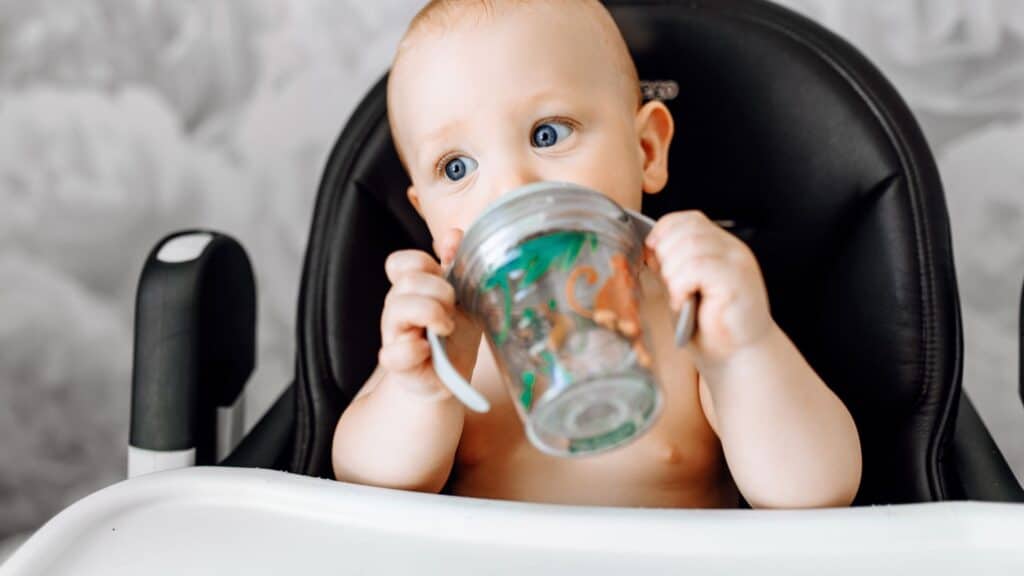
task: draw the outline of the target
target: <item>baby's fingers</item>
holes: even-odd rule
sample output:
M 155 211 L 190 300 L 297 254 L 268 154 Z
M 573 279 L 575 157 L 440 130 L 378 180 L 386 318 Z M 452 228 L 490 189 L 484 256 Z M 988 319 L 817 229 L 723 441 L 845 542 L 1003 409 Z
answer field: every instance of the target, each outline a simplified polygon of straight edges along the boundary
M 415 250 L 403 250 L 392 253 L 385 262 L 385 269 L 388 280 L 394 285 L 403 277 L 410 274 L 419 272 L 438 275 L 442 273 L 439 263 L 423 251 Z
M 701 242 L 688 242 L 684 240 L 677 245 L 669 247 L 668 249 L 657 252 L 661 273 L 666 282 L 677 276 L 686 272 L 686 268 L 694 261 L 714 259 L 720 261 L 723 265 L 727 265 L 729 251 L 727 246 L 719 242 L 712 240 Z
M 454 331 L 454 320 L 441 302 L 429 297 L 416 294 L 397 294 L 391 293 L 388 297 L 382 317 L 382 342 L 386 345 L 396 342 L 402 335 L 411 332 L 417 332 L 424 328 L 429 328 L 442 335 L 446 335 Z
M 679 259 L 663 264 L 663 277 L 668 289 L 671 307 L 678 311 L 686 300 L 693 295 L 705 292 L 721 279 L 723 271 L 723 263 L 720 259 L 713 256 L 702 256 L 693 258 Z
M 439 276 L 422 272 L 415 272 L 406 275 L 399 279 L 391 291 L 392 295 L 411 294 L 425 296 L 439 301 L 447 308 L 454 312 L 455 292 L 451 284 Z
M 654 248 L 671 232 L 681 230 L 696 232 L 715 226 L 702 212 L 695 210 L 687 210 L 666 215 L 659 219 L 645 240 L 648 246 Z
M 381 348 L 378 359 L 380 365 L 389 370 L 398 372 L 411 370 L 422 365 L 430 358 L 431 354 L 429 343 L 421 338 L 412 338 L 406 337 Z

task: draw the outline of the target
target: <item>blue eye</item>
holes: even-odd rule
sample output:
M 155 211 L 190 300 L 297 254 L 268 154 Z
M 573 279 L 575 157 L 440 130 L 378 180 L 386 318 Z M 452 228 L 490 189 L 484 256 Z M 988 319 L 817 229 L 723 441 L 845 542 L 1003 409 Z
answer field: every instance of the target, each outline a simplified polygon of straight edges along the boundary
M 476 161 L 467 156 L 460 156 L 448 161 L 444 165 L 444 173 L 451 181 L 457 181 L 463 178 L 477 167 Z
M 573 131 L 572 127 L 562 122 L 545 122 L 537 127 L 534 131 L 532 137 L 533 145 L 540 148 L 553 146 L 560 140 L 568 137 Z

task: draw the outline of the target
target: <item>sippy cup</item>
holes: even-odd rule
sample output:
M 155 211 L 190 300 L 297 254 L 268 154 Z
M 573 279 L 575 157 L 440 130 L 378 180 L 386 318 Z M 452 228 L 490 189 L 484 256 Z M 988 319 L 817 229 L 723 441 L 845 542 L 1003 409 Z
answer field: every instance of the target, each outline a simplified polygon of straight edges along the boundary
M 639 309 L 638 263 L 642 261 L 644 239 L 654 223 L 647 217 L 624 209 L 606 196 L 576 184 L 538 181 L 514 190 L 486 210 L 469 228 L 447 273 L 460 306 L 482 327 L 531 443 L 543 452 L 559 456 L 593 455 L 625 444 L 645 432 L 659 416 L 662 398 L 654 371 L 653 351 Z M 470 409 L 484 413 L 490 404 L 453 368 L 444 349 L 444 339 L 427 330 L 434 366 L 441 381 Z M 684 345 L 694 330 L 693 299 L 684 304 L 676 328 L 676 344 Z

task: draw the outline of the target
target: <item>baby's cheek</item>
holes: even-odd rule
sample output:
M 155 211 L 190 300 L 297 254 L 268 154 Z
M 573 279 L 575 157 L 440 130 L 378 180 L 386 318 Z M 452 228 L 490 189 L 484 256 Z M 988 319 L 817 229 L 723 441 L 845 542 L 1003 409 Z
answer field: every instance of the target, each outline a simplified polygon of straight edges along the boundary
M 639 188 L 631 184 L 631 179 L 625 178 L 621 171 L 628 169 L 628 165 L 610 158 L 603 162 L 601 157 L 594 160 L 580 164 L 552 179 L 570 182 L 595 190 L 615 201 L 620 205 L 626 208 L 636 210 L 640 208 Z
M 618 149 L 601 156 L 593 169 L 593 173 L 601 182 L 600 189 L 624 207 L 634 210 L 640 210 L 642 198 L 643 171 L 635 156 L 627 151 Z
M 433 236 L 436 237 L 453 228 L 467 229 L 473 215 L 457 202 L 446 199 L 424 203 L 422 214 Z

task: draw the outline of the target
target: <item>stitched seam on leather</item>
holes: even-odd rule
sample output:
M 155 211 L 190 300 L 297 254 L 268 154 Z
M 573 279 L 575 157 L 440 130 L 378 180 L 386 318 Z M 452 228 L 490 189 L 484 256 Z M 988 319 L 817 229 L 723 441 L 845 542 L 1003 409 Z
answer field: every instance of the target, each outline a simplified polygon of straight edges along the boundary
M 935 362 L 937 346 L 933 314 L 934 292 L 934 272 L 931 260 L 933 252 L 929 238 L 922 226 L 928 217 L 922 208 L 920 199 L 922 180 L 918 165 L 910 158 L 908 144 L 901 133 L 893 128 L 899 124 L 880 103 L 881 98 L 864 83 L 857 71 L 846 65 L 841 55 L 833 54 L 827 47 L 814 43 L 813 39 L 801 36 L 780 22 L 772 22 L 752 16 L 740 15 L 744 19 L 755 21 L 783 32 L 789 37 L 813 50 L 828 63 L 860 94 L 863 100 L 879 120 L 881 126 L 893 144 L 894 150 L 907 177 L 909 203 L 913 217 L 914 234 L 918 258 L 919 301 L 921 308 L 922 351 L 924 358 L 920 371 L 922 381 L 915 403 L 918 411 L 930 392 L 937 369 Z M 946 423 L 941 410 L 935 422 L 936 433 L 929 435 L 925 466 L 937 496 L 941 498 L 945 492 L 942 476 L 935 468 L 938 462 L 935 444 L 939 443 L 945 434 Z
M 935 360 L 937 345 L 932 313 L 934 287 L 931 258 L 933 253 L 930 241 L 922 226 L 927 216 L 920 205 L 921 179 L 918 165 L 908 157 L 908 144 L 901 133 L 892 127 L 897 124 L 885 108 L 879 105 L 879 98 L 866 86 L 862 84 L 856 72 L 841 64 L 837 56 L 828 52 L 827 48 L 810 43 L 810 39 L 800 37 L 783 25 L 758 19 L 762 23 L 783 31 L 790 37 L 818 53 L 824 59 L 860 94 L 866 104 L 876 116 L 893 145 L 894 150 L 907 177 L 909 205 L 913 216 L 914 233 L 918 262 L 919 303 L 921 307 L 922 352 L 924 357 L 920 370 L 921 384 L 915 402 L 918 413 L 923 402 L 929 396 L 936 371 Z M 935 424 L 935 434 L 929 434 L 925 466 L 935 496 L 941 499 L 945 492 L 941 476 L 935 468 L 938 461 L 934 445 L 944 434 L 945 423 L 940 412 Z
M 321 277 L 318 282 L 321 292 L 317 298 L 320 311 L 319 318 L 319 334 L 317 350 L 320 360 L 317 364 L 322 368 L 322 380 L 336 386 L 341 374 L 331 374 L 331 365 L 327 334 L 329 328 L 326 314 L 324 314 L 326 286 L 330 255 L 325 251 L 321 257 Z M 362 144 L 380 122 L 385 110 L 381 105 L 375 110 L 368 111 L 366 123 L 360 127 L 353 141 Z M 336 186 L 343 188 L 351 181 L 351 174 L 361 150 L 361 146 L 353 149 L 349 156 L 349 160 L 344 164 L 344 177 L 336 182 Z M 335 191 L 329 214 L 335 215 L 341 204 L 348 199 L 344 191 Z M 348 194 L 358 194 L 361 190 L 354 185 Z M 310 454 L 311 464 L 316 454 Z M 317 422 L 315 418 L 312 422 L 315 429 Z
M 307 343 L 302 329 L 298 331 L 302 344 L 300 351 L 303 374 L 308 376 L 303 381 L 309 388 L 302 391 L 305 413 L 308 417 L 305 427 L 299 427 L 296 433 L 300 438 L 296 445 L 303 448 L 303 453 L 293 457 L 293 468 L 308 473 L 316 461 L 311 440 L 315 438 L 317 424 L 316 411 L 313 405 L 313 394 L 308 375 L 319 366 L 320 381 L 334 380 L 329 373 L 330 363 L 326 346 L 326 317 L 323 313 L 323 296 L 325 289 L 328 253 L 325 245 L 330 227 L 326 225 L 334 216 L 339 205 L 345 196 L 343 188 L 348 181 L 362 143 L 372 129 L 378 125 L 386 109 L 382 104 L 381 94 L 386 86 L 386 73 L 352 112 L 347 125 L 350 129 L 343 130 L 329 158 L 336 159 L 328 164 L 318 195 L 327 194 L 325 205 L 316 204 L 307 250 L 316 252 L 307 255 L 310 272 L 316 272 L 303 296 L 311 299 L 300 308 L 300 320 L 305 317 L 305 308 L 310 307 L 315 314 L 311 321 L 315 323 L 312 336 Z M 306 355 L 313 355 L 312 370 Z

